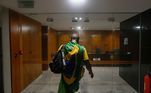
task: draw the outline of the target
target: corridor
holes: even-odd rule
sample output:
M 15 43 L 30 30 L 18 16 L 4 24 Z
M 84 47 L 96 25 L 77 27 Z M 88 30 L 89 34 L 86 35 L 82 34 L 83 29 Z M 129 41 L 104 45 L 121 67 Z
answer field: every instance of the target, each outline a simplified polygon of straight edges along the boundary
M 70 74 L 75 74 L 76 77 L 81 74 L 79 67 L 83 66 L 83 62 L 89 68 L 89 72 L 85 69 L 85 74 L 80 83 L 80 88 L 77 93 L 146 93 L 146 91 L 150 90 L 150 87 L 145 84 L 151 85 L 151 21 L 151 0 L 81 0 L 1 0 L 0 3 L 0 70 L 0 93 L 57 93 L 60 79 L 60 74 L 55 74 L 49 70 L 49 64 L 52 64 L 56 53 L 62 44 L 70 49 L 64 49 L 64 57 L 67 70 L 67 75 L 72 71 L 77 72 Z M 68 87 L 65 91 L 71 91 Z M 58 92 L 64 93 L 63 89 Z M 71 48 L 70 43 L 74 43 Z M 72 57 L 75 58 L 72 63 Z M 94 66 L 92 70 L 90 65 Z M 75 53 L 71 52 L 76 49 Z M 72 36 L 77 35 L 77 38 Z M 92 80 L 93 74 L 94 71 L 94 77 Z M 88 74 L 91 73 L 91 78 Z M 72 70 L 68 70 L 69 67 Z
M 93 79 L 91 79 L 87 71 L 85 71 L 85 74 L 83 78 L 80 83 L 80 89 L 78 93 L 137 93 L 133 88 L 120 77 L 118 71 L 119 73 L 119 67 L 93 67 L 94 73 L 95 75 Z M 59 73 L 58 75 L 54 74 L 50 71 L 44 71 L 38 78 L 29 85 L 26 89 L 21 92 L 24 93 L 57 93 L 58 84 L 59 84 L 60 77 Z

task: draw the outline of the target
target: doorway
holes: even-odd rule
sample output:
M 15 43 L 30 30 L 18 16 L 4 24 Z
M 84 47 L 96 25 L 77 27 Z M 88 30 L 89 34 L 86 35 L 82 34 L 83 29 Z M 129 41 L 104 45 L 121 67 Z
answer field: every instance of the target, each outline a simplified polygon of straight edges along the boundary
M 3 93 L 3 67 L 2 54 L 2 31 L 1 20 L 1 16 L 0 17 L 0 93 Z M 0 13 L 1 14 L 1 10 Z

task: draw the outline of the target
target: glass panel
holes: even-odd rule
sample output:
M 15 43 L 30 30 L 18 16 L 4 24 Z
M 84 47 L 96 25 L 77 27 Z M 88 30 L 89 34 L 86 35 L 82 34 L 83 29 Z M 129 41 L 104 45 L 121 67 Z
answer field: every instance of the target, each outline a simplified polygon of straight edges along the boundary
M 150 44 L 151 40 L 151 9 L 148 10 L 141 14 L 141 49 L 140 53 L 141 51 L 140 66 L 141 66 L 140 69 L 141 67 L 140 72 L 140 93 L 147 93 L 147 91 L 151 91 L 150 90 L 149 86 L 151 83 L 148 82 L 149 79 L 151 74 L 151 42 Z M 146 87 L 143 87 L 144 86 Z M 146 91 L 143 91 L 144 90 Z
M 117 71 L 113 69 L 113 72 L 115 72 L 119 73 L 117 74 L 112 73 L 114 78 L 113 83 L 114 84 L 113 89 L 114 92 L 117 93 L 121 91 L 124 91 L 121 93 L 137 93 L 139 90 L 139 37 L 140 29 L 136 29 L 137 26 L 140 26 L 140 17 L 139 15 L 137 16 L 131 17 L 126 20 L 125 20 L 120 23 L 120 27 L 118 35 L 119 35 L 119 41 L 116 40 L 115 37 L 113 40 L 115 44 L 113 44 L 113 48 L 118 41 L 119 42 L 119 48 L 114 50 L 113 54 L 116 59 L 115 59 L 118 65 L 118 66 L 115 67 L 119 70 Z M 117 32 L 114 31 L 113 34 L 113 36 L 116 35 Z M 116 76 L 115 77 L 114 75 L 118 75 Z

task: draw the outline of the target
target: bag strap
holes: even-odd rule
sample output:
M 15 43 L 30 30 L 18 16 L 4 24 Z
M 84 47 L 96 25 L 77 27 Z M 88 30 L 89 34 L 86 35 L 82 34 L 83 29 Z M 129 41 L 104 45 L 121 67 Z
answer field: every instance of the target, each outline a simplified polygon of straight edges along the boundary
M 63 50 L 65 46 L 66 45 L 62 45 L 61 47 L 61 51 L 60 49 L 62 56 L 63 68 L 64 69 L 66 65 L 65 61 L 64 57 L 65 59 L 65 55 Z

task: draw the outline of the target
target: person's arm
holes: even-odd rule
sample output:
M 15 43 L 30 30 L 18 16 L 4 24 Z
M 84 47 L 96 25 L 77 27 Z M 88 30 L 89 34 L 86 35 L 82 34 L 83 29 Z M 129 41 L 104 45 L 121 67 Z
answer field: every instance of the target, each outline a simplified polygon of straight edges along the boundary
M 84 64 L 86 65 L 87 71 L 88 69 L 90 76 L 91 74 L 91 78 L 95 77 L 94 76 L 91 65 L 89 62 L 89 60 L 84 60 Z
M 86 49 L 84 47 L 84 63 L 86 66 L 87 71 L 88 69 L 90 76 L 91 74 L 91 78 L 95 77 L 94 76 L 91 65 L 89 61 L 89 59 Z

